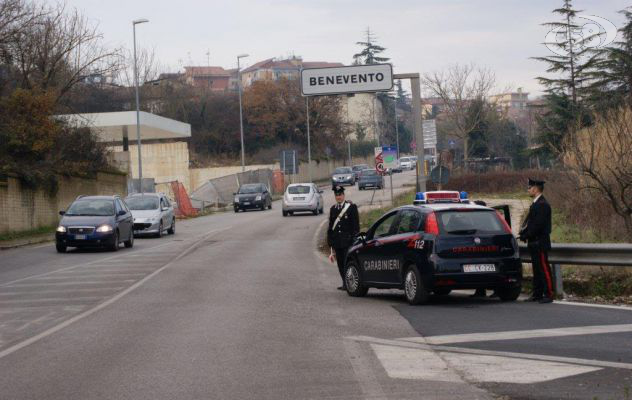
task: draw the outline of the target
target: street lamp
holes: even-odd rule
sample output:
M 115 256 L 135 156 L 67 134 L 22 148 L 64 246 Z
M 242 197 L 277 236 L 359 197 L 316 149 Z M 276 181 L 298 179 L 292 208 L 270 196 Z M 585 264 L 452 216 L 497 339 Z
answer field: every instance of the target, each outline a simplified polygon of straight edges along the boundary
M 136 43 L 136 31 L 135 29 L 137 24 L 149 22 L 147 19 L 138 19 L 133 21 L 133 33 L 134 65 L 135 94 L 136 106 L 136 130 L 137 136 L 138 158 L 139 184 L 139 192 L 142 193 L 142 166 L 141 145 L 140 128 L 139 105 L 139 87 L 137 66 Z
M 248 57 L 248 54 L 241 54 L 237 56 L 238 76 L 238 85 L 239 99 L 240 121 L 240 126 L 241 148 L 241 154 L 242 172 L 246 171 L 245 170 L 245 160 L 244 141 L 243 122 L 242 99 L 241 100 L 242 94 L 242 86 L 240 68 L 240 59 L 243 58 Z

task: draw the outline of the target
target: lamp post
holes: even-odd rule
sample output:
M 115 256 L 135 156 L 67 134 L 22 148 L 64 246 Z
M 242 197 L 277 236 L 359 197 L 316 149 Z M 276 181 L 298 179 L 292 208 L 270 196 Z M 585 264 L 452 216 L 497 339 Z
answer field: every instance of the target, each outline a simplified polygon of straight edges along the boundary
M 242 101 L 241 96 L 242 98 L 242 86 L 240 68 L 240 59 L 243 58 L 248 57 L 248 54 L 241 54 L 237 56 L 238 76 L 238 86 L 239 100 L 240 122 L 240 127 L 241 149 L 241 154 L 242 172 L 246 171 L 245 170 L 245 158 L 244 141 L 243 120 Z
M 147 19 L 138 19 L 133 21 L 133 33 L 134 65 L 135 94 L 136 108 L 136 132 L 137 136 L 138 158 L 139 193 L 142 193 L 142 161 L 140 127 L 139 104 L 139 87 L 137 65 L 136 40 L 136 25 L 139 24 L 149 22 Z

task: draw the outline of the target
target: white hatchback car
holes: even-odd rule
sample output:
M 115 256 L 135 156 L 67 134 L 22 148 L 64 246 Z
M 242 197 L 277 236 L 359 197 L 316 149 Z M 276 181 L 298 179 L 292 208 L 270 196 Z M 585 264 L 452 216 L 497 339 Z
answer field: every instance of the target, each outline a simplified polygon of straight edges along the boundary
M 399 160 L 399 162 L 401 169 L 406 170 L 410 170 L 414 168 L 413 160 L 409 157 L 401 157 Z
M 290 184 L 285 191 L 282 202 L 282 214 L 285 218 L 288 214 L 292 216 L 294 212 L 311 212 L 315 215 L 321 214 L 324 212 L 323 191 L 318 189 L 316 185 L 312 183 L 297 183 L 295 184 Z

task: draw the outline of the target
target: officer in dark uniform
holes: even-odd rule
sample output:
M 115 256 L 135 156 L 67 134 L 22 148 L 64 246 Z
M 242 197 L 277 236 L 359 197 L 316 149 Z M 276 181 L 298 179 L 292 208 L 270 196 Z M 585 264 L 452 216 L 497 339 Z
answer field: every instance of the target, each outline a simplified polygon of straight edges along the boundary
M 343 286 L 338 287 L 338 290 L 346 290 L 345 279 L 345 269 L 346 255 L 349 248 L 353 243 L 360 230 L 358 209 L 356 205 L 348 201 L 345 201 L 344 187 L 337 185 L 333 187 L 336 203 L 331 207 L 329 215 L 329 224 L 327 234 L 327 238 L 331 251 L 329 258 L 332 263 L 336 259 Z
M 529 179 L 528 184 L 528 193 L 534 200 L 530 207 L 526 218 L 520 229 L 519 236 L 520 240 L 527 242 L 531 257 L 533 270 L 533 295 L 526 301 L 538 301 L 541 303 L 551 303 L 553 300 L 553 286 L 551 269 L 548 262 L 548 252 L 551 248 L 550 235 L 552 227 L 552 212 L 549 204 L 543 195 L 544 185 L 545 181 Z

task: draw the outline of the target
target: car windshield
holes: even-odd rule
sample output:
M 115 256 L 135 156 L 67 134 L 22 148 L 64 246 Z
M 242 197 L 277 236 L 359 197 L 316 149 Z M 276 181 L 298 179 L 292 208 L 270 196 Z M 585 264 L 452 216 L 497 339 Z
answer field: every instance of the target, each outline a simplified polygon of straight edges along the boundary
M 352 167 L 353 171 L 362 171 L 363 169 L 367 169 L 368 167 L 368 165 L 357 165 Z
M 113 200 L 101 199 L 87 199 L 83 200 L 77 200 L 70 206 L 65 215 L 68 216 L 109 216 L 114 215 L 114 204 Z
M 248 194 L 259 193 L 263 192 L 262 186 L 257 184 L 250 184 L 246 185 L 242 185 L 239 189 L 238 193 L 243 194 Z
M 409 158 L 403 157 L 405 158 L 400 158 L 400 162 L 409 162 L 410 160 Z
M 288 187 L 288 193 L 291 194 L 309 194 L 310 192 L 310 186 L 304 185 L 299 185 L 297 186 L 292 186 Z
M 335 169 L 334 174 L 348 174 L 352 172 L 352 169 L 349 167 L 341 167 Z
M 506 233 L 502 224 L 495 211 L 445 211 L 437 213 L 439 225 L 444 233 L 453 234 L 495 233 Z
M 375 170 L 371 169 L 365 169 L 367 170 L 363 170 L 361 175 L 364 177 L 365 176 L 376 176 L 377 174 Z
M 159 199 L 154 196 L 135 196 L 133 197 L 129 197 L 125 199 L 127 205 L 130 210 L 155 210 L 159 208 Z

